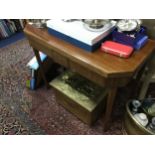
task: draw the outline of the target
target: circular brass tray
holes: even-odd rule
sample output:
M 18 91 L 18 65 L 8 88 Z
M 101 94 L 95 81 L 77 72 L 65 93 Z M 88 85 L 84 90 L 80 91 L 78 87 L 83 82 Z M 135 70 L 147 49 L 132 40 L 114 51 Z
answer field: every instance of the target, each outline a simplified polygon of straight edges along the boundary
M 143 126 L 138 122 L 137 121 L 133 116 L 133 115 L 130 110 L 129 107 L 129 105 L 131 101 L 130 101 L 126 104 L 126 108 L 124 120 L 124 126 L 127 134 L 132 135 L 154 135 L 155 133 L 149 130 Z

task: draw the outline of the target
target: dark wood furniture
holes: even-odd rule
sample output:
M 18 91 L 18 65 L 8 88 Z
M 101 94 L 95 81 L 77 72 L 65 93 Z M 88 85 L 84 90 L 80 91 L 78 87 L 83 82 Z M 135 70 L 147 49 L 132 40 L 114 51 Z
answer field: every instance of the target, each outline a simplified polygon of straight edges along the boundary
M 114 101 L 117 91 L 118 87 L 122 87 L 126 85 L 132 77 L 134 73 L 140 70 L 148 59 L 152 54 L 155 47 L 155 42 L 149 40 L 147 44 L 140 50 L 135 52 L 130 58 L 126 59 L 121 58 L 100 52 L 100 48 L 92 53 L 87 52 L 82 49 L 49 34 L 46 29 L 38 29 L 31 26 L 27 25 L 24 30 L 25 33 L 28 39 L 30 44 L 34 50 L 35 56 L 36 54 L 37 59 L 42 71 L 42 76 L 47 87 L 48 87 L 48 83 L 45 77 L 44 70 L 41 64 L 40 58 L 38 52 L 39 50 L 44 52 L 56 62 L 70 69 L 75 71 L 85 77 L 93 81 L 102 86 L 106 86 L 108 90 L 108 96 L 106 105 L 106 109 L 103 121 L 103 127 L 105 131 L 108 127 L 110 118 L 113 107 Z

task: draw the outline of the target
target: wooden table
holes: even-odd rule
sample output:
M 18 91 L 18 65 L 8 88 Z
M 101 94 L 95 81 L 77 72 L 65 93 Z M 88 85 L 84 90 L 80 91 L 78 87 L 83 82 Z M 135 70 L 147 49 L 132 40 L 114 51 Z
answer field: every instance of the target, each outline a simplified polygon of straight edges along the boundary
M 92 53 L 87 52 L 82 49 L 49 34 L 46 29 L 38 29 L 31 26 L 27 25 L 24 30 L 25 34 L 28 38 L 29 42 L 32 47 L 37 58 L 39 64 L 41 68 L 42 76 L 47 87 L 48 83 L 45 76 L 43 66 L 42 68 L 41 62 L 38 51 L 42 51 L 50 57 L 56 62 L 80 74 L 88 79 L 93 81 L 102 86 L 106 86 L 108 90 L 108 95 L 105 114 L 103 121 L 103 128 L 105 131 L 108 127 L 111 114 L 115 97 L 117 92 L 118 87 L 121 87 L 126 85 L 132 77 L 134 73 L 141 69 L 153 52 L 155 48 L 155 41 L 149 40 L 147 44 L 140 50 L 135 52 L 130 58 L 126 59 L 121 58 L 108 54 L 101 52 L 100 49 L 97 50 Z

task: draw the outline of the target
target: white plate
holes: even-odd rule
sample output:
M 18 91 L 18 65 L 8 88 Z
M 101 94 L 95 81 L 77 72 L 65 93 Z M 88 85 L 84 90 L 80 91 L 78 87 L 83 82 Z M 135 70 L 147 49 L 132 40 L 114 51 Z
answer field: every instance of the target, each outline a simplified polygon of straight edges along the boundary
M 120 20 L 117 24 L 118 29 L 121 31 L 132 31 L 136 29 L 138 25 L 137 21 L 136 20 L 132 20 L 128 19 L 130 20 Z

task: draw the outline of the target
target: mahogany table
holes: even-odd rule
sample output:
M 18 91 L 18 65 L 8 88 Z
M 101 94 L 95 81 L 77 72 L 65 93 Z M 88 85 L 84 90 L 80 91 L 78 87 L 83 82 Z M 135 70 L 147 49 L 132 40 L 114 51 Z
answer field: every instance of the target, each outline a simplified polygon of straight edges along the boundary
M 47 29 L 37 29 L 32 26 L 27 24 L 24 30 L 24 32 L 28 39 L 30 44 L 33 49 L 41 69 L 42 76 L 47 87 L 50 86 L 49 85 L 46 79 L 39 55 L 39 51 L 43 51 L 46 54 L 53 59 L 53 61 L 80 74 L 90 80 L 93 81 L 102 86 L 105 86 L 108 90 L 108 94 L 105 113 L 103 120 L 103 128 L 104 130 L 108 129 L 109 122 L 114 102 L 118 87 L 123 87 L 128 83 L 135 73 L 139 71 L 143 67 L 145 63 L 153 53 L 155 46 L 155 41 L 149 40 L 145 46 L 138 51 L 135 51 L 131 57 L 127 59 L 120 58 L 112 55 L 101 52 L 100 49 L 98 49 L 92 53 L 84 51 L 84 50 L 58 38 L 53 36 L 48 33 Z

